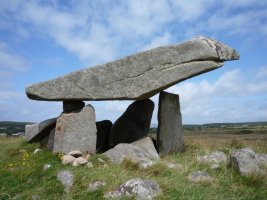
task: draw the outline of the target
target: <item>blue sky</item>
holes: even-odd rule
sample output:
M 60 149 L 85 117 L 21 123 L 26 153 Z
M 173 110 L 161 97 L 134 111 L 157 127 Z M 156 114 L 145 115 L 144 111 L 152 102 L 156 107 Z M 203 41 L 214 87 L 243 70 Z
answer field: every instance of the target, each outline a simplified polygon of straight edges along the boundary
M 222 1 L 210 0 L 137 0 L 127 1 L 123 0 L 109 1 L 101 0 L 61 1 L 57 0 L 45 1 L 38 1 L 2 0 L 0 4 L 0 121 L 6 120 L 19 121 L 32 121 L 36 122 L 60 115 L 62 108 L 62 104 L 58 102 L 45 102 L 28 100 L 25 94 L 25 88 L 30 84 L 51 79 L 79 69 L 105 63 L 128 55 L 159 46 L 178 43 L 200 35 L 214 38 L 236 49 L 240 54 L 240 60 L 226 63 L 222 68 L 193 78 L 178 84 L 167 90 L 180 95 L 183 118 L 183 123 L 193 123 L 198 124 L 216 122 L 267 121 L 267 1 L 257 0 L 226 0 Z M 115 121 L 129 105 L 130 101 L 109 101 L 107 102 L 86 102 L 93 105 L 96 110 L 97 120 L 108 119 Z M 157 105 L 151 122 L 156 124 Z M 158 95 L 151 98 L 158 105 Z

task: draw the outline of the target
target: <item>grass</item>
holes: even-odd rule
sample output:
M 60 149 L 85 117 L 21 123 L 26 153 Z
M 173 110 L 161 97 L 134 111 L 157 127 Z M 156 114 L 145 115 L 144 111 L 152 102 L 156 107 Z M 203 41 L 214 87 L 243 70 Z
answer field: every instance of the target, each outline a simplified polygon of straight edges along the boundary
M 38 154 L 33 154 L 33 151 L 39 146 L 36 144 L 27 144 L 22 138 L 0 137 L 0 200 L 16 198 L 18 199 L 31 199 L 33 195 L 37 194 L 43 199 L 95 199 L 93 200 L 102 199 L 104 193 L 117 187 L 126 181 L 133 178 L 145 178 L 154 180 L 158 182 L 162 190 L 161 194 L 155 198 L 159 200 L 164 199 L 198 199 L 207 199 L 218 200 L 237 199 L 241 200 L 248 199 L 267 199 L 267 178 L 254 176 L 248 177 L 241 176 L 236 172 L 225 164 L 218 170 L 212 170 L 208 165 L 197 162 L 196 157 L 205 153 L 217 150 L 222 150 L 229 155 L 230 151 L 236 148 L 245 147 L 250 147 L 259 153 L 267 153 L 266 134 L 252 135 L 247 133 L 238 135 L 198 134 L 186 134 L 185 139 L 187 146 L 187 152 L 163 157 L 162 161 L 169 161 L 181 164 L 183 168 L 175 169 L 169 169 L 161 161 L 150 168 L 141 170 L 133 163 L 126 161 L 120 166 L 112 164 L 102 155 L 95 155 L 90 159 L 93 163 L 93 168 L 88 168 L 85 166 L 75 168 L 70 166 L 63 166 L 57 156 L 47 151 L 43 151 Z M 58 172 L 63 169 L 71 170 L 74 173 L 75 179 L 74 185 L 70 193 L 66 194 L 63 187 L 56 177 Z M 193 183 L 188 180 L 187 177 L 193 170 L 205 170 L 215 179 L 213 182 Z M 87 192 L 88 183 L 97 180 L 103 180 L 107 184 L 101 189 L 94 192 Z M 42 170 L 44 163 L 53 165 L 46 171 Z M 108 165 L 103 164 L 98 158 L 105 159 Z

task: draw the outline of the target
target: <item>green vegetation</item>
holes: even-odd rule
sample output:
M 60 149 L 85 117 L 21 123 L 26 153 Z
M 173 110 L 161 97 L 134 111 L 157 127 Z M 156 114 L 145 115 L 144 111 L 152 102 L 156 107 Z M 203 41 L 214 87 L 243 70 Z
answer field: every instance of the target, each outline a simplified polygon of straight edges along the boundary
M 16 133 L 20 133 L 25 131 L 25 125 L 29 124 L 33 124 L 29 122 L 15 122 L 3 121 L 1 122 L 0 123 L 0 134 L 4 134 L 11 135 Z
M 154 199 L 167 199 L 206 199 L 241 199 L 267 199 L 267 177 L 243 177 L 229 167 L 225 164 L 220 170 L 212 170 L 207 164 L 201 164 L 196 161 L 196 156 L 209 152 L 217 150 L 221 150 L 228 154 L 235 148 L 245 147 L 250 147 L 259 153 L 267 153 L 267 134 L 244 134 L 234 135 L 218 133 L 216 135 L 209 133 L 203 134 L 187 133 L 185 137 L 188 150 L 184 153 L 163 157 L 161 162 L 145 170 L 141 170 L 135 165 L 126 160 L 120 167 L 109 162 L 107 166 L 98 160 L 99 157 L 106 159 L 100 155 L 94 155 L 91 159 L 94 168 L 87 168 L 86 166 L 74 167 L 62 165 L 58 156 L 47 151 L 43 151 L 37 154 L 32 153 L 39 146 L 36 144 L 27 144 L 22 138 L 4 137 L 0 137 L 0 200 L 9 199 L 16 197 L 19 199 L 31 199 L 33 195 L 37 194 L 43 199 L 102 199 L 104 193 L 118 186 L 128 180 L 136 177 L 152 179 L 156 181 L 160 184 L 163 193 Z M 67 169 L 72 171 L 75 176 L 74 186 L 69 194 L 65 193 L 61 184 L 56 177 L 58 172 L 63 169 Z M 205 170 L 215 179 L 213 182 L 193 183 L 188 180 L 187 177 L 193 170 Z M 88 183 L 96 180 L 102 180 L 107 183 L 102 189 L 95 192 L 87 192 Z M 164 165 L 163 161 L 169 161 L 181 164 L 182 169 L 169 169 Z M 44 163 L 53 165 L 46 171 L 42 170 Z

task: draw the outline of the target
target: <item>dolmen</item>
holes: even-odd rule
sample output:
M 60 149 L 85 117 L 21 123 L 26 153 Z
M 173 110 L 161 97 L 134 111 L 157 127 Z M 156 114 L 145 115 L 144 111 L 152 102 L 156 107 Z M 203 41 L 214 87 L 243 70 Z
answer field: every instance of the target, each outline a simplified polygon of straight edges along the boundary
M 150 50 L 141 52 L 109 63 L 83 69 L 60 77 L 55 79 L 31 85 L 25 89 L 28 97 L 33 100 L 44 101 L 59 101 L 63 102 L 63 112 L 56 118 L 44 121 L 38 124 L 27 125 L 25 129 L 25 137 L 30 142 L 40 142 L 41 146 L 55 152 L 67 153 L 77 149 L 83 152 L 92 154 L 107 152 L 121 144 L 135 144 L 134 142 L 142 139 L 147 138 L 154 108 L 154 103 L 149 98 L 159 93 L 158 127 L 157 132 L 157 137 L 154 147 L 160 155 L 164 155 L 184 151 L 185 147 L 182 131 L 182 118 L 180 107 L 179 95 L 164 92 L 164 90 L 180 82 L 203 73 L 219 68 L 227 61 L 239 59 L 239 54 L 233 49 L 220 42 L 210 38 L 204 37 L 198 37 L 180 44 L 160 47 Z M 106 101 L 109 100 L 134 100 L 124 113 L 113 123 L 107 120 L 96 122 L 95 111 L 92 105 L 85 105 L 84 101 Z

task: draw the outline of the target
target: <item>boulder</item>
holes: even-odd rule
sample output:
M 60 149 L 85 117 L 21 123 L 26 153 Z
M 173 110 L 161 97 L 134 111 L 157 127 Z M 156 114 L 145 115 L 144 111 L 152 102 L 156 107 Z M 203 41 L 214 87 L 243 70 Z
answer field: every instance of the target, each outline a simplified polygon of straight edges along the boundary
M 86 104 L 82 101 L 78 100 L 70 100 L 66 101 L 63 101 L 63 112 L 67 113 L 70 112 L 81 110 L 85 105 Z
M 220 168 L 220 165 L 227 162 L 227 158 L 224 152 L 218 151 L 214 152 L 212 152 L 208 154 L 202 156 L 198 156 L 197 159 L 199 162 L 208 163 L 211 167 L 212 169 L 216 169 Z
M 182 152 L 185 150 L 185 146 L 184 141 L 182 130 L 182 117 L 180 109 L 179 96 L 179 95 L 169 93 L 165 92 L 161 92 L 159 96 L 159 102 L 158 119 L 157 140 L 158 146 L 157 146 L 159 154 L 162 155 L 170 154 L 171 153 Z
M 26 125 L 25 128 L 25 139 L 29 142 L 40 142 L 45 136 L 49 135 L 51 130 L 56 127 L 56 118 L 52 118 L 41 122 L 37 124 Z
M 213 180 L 213 179 L 207 172 L 203 171 L 193 171 L 188 177 L 189 180 L 195 182 L 209 182 Z
M 103 121 L 96 122 L 97 132 L 96 153 L 102 153 L 108 150 L 109 146 L 108 144 L 109 142 L 109 137 L 110 131 L 113 125 L 111 121 L 107 120 L 103 120 Z
M 57 179 L 62 183 L 64 187 L 64 191 L 67 193 L 69 193 L 70 190 L 73 185 L 74 180 L 74 176 L 72 172 L 67 170 L 61 170 L 57 175 Z
M 241 149 L 235 150 L 231 153 L 230 158 L 230 165 L 242 175 L 244 176 L 255 175 L 260 175 L 267 174 L 267 155 L 255 153 L 252 149 L 248 148 L 245 148 Z
M 109 137 L 109 148 L 111 148 L 120 143 L 130 143 L 145 137 L 147 136 L 149 131 L 152 115 L 154 108 L 154 102 L 149 99 L 145 99 L 147 100 L 141 100 L 133 102 L 126 110 L 121 117 L 118 118 L 114 124 L 111 129 Z
M 105 64 L 80 70 L 52 80 L 32 85 L 26 88 L 26 93 L 29 98 L 35 100 L 59 101 L 78 100 L 139 100 L 146 99 L 175 84 L 189 78 L 218 68 L 222 66 L 224 61 L 240 59 L 238 53 L 233 49 L 227 46 L 222 43 L 212 39 L 204 37 L 197 37 L 184 43 L 161 47 L 146 51 Z
M 74 113 L 62 113 L 57 120 L 56 128 L 55 132 L 53 152 L 60 152 L 67 153 L 74 150 L 78 149 L 83 152 L 91 153 L 91 154 L 95 153 L 96 143 L 96 131 L 95 112 L 92 106 L 89 105 L 84 107 L 81 111 Z
M 117 145 L 103 154 L 110 158 L 112 162 L 116 164 L 121 164 L 125 158 L 126 159 L 127 159 L 134 163 L 138 164 L 139 168 L 145 168 L 149 167 L 155 163 L 155 161 L 160 159 L 160 158 L 153 144 L 152 140 L 148 137 L 147 137 L 140 140 L 130 144 L 122 143 Z
M 135 179 L 132 179 L 119 186 L 116 190 L 108 192 L 103 196 L 108 199 L 113 198 L 119 199 L 119 198 L 135 196 L 137 199 L 151 199 L 160 193 L 161 191 L 160 187 L 158 183 L 152 180 L 137 178 L 133 178 Z

